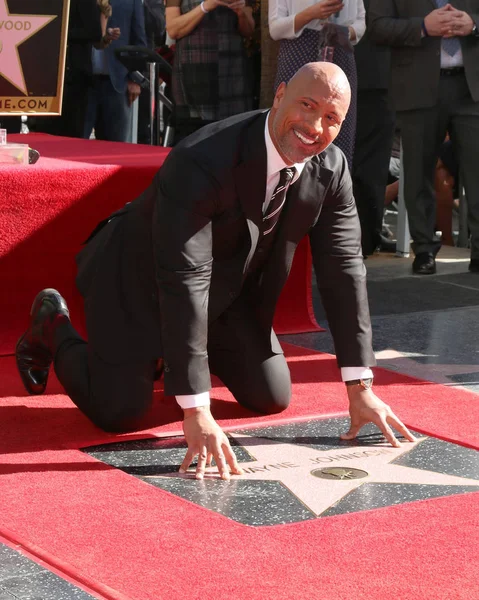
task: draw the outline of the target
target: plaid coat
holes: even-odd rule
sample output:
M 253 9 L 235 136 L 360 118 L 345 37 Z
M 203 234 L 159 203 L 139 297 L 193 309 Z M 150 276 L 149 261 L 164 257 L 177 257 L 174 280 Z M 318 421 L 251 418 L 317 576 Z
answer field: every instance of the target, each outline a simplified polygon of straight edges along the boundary
M 252 79 L 242 37 L 238 31 L 238 19 L 233 11 L 225 7 L 219 7 L 210 13 L 205 15 L 200 24 L 188 35 L 177 41 L 173 73 L 173 95 L 176 107 L 176 115 L 178 119 L 200 119 L 207 122 L 215 121 L 247 111 L 252 109 Z M 200 0 L 181 0 L 180 8 L 183 15 L 198 6 Z

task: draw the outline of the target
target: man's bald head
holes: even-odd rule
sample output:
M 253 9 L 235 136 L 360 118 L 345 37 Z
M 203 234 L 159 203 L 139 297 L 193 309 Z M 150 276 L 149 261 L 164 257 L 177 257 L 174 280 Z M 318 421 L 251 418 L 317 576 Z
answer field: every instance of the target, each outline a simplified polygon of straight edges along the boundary
M 342 69 L 333 63 L 329 62 L 312 62 L 304 65 L 296 72 L 289 82 L 287 87 L 293 90 L 299 86 L 311 84 L 319 82 L 345 100 L 349 105 L 351 97 L 351 90 L 349 82 L 346 75 Z
M 276 147 L 287 163 L 302 162 L 323 151 L 337 136 L 348 111 L 351 97 L 351 89 L 346 75 L 337 65 L 327 62 L 314 62 L 306 64 L 298 70 L 288 84 L 283 83 L 278 87 L 271 112 L 269 123 L 271 137 Z

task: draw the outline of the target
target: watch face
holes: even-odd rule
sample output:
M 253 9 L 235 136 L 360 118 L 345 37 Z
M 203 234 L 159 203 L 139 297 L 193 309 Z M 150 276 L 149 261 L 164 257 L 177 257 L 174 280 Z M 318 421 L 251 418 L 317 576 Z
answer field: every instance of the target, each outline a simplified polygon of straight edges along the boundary
M 370 389 L 371 389 L 373 381 L 370 377 L 369 379 L 365 379 L 361 380 L 361 384 L 363 388 L 367 390 Z

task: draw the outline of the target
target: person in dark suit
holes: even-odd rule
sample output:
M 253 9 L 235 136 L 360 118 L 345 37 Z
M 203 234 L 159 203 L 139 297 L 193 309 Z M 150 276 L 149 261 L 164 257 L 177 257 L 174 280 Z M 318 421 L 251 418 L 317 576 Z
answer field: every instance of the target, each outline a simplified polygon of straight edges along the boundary
M 107 45 L 104 49 L 93 49 L 92 56 L 93 85 L 89 89 L 88 105 L 83 137 L 89 138 L 94 128 L 96 139 L 112 141 L 131 141 L 130 131 L 132 112 L 132 104 L 140 94 L 140 86 L 129 78 L 127 70 L 116 57 L 115 49 L 125 45 L 145 47 L 147 44 L 142 0 L 111 0 L 112 14 L 108 22 L 108 29 L 120 30 L 120 36 Z
M 369 15 L 369 29 L 371 38 L 377 43 L 392 46 L 392 94 L 398 114 L 403 146 L 404 190 L 414 254 L 413 272 L 417 274 L 432 274 L 436 272 L 435 257 L 441 245 L 435 231 L 436 204 L 434 190 L 434 173 L 440 149 L 448 131 L 456 151 L 468 204 L 469 227 L 471 234 L 471 252 L 470 271 L 479 272 L 479 170 L 476 165 L 479 145 L 479 0 L 453 0 L 450 4 L 445 0 L 370 0 Z
M 22 124 L 21 117 L 11 116 L 0 116 L 0 128 L 6 129 L 7 133 L 10 134 L 20 133 Z
M 70 6 L 65 71 L 63 92 L 62 111 L 61 115 L 44 117 L 40 115 L 36 116 L 35 131 L 64 136 L 82 138 L 84 134 L 85 120 L 88 101 L 88 91 L 92 83 L 92 64 L 91 57 L 93 44 L 101 43 L 102 37 L 99 8 L 96 0 L 71 0 Z
M 357 120 L 356 139 L 352 173 L 354 195 L 361 225 L 363 255 L 367 256 L 378 250 L 395 252 L 395 243 L 385 238 L 382 233 L 384 205 L 393 137 L 395 117 L 389 96 L 390 62 L 390 47 L 380 46 L 371 41 L 367 28 L 365 34 L 355 48 L 355 55 L 358 82 L 357 105 Z M 368 18 L 369 0 L 365 0 L 366 18 Z
M 354 438 L 364 423 L 375 421 L 393 446 L 399 445 L 389 426 L 394 426 L 408 439 L 414 439 L 401 422 L 371 390 L 374 357 L 359 226 L 345 154 L 332 145 L 349 107 L 350 90 L 346 75 L 333 63 L 311 63 L 302 68 L 289 83 L 279 86 L 271 112 L 255 111 L 209 125 L 184 140 L 171 152 L 151 186 L 140 197 L 97 226 L 78 258 L 79 270 L 77 284 L 84 298 L 89 344 L 73 330 L 64 300 L 55 290 L 43 290 L 33 304 L 30 329 L 19 339 L 16 354 L 20 375 L 30 394 L 44 391 L 53 356 L 57 376 L 76 405 L 97 425 L 109 431 L 135 430 L 151 404 L 154 379 L 159 357 L 163 358 L 165 394 L 174 395 L 185 413 L 184 430 L 189 449 L 181 468 L 183 472 L 198 453 L 197 477 L 202 478 L 208 453 L 213 453 L 223 478 L 240 471 L 227 439 L 209 412 L 210 372 L 220 377 L 240 404 L 263 414 L 283 411 L 291 400 L 291 381 L 288 367 L 272 326 L 275 306 L 290 269 L 297 243 L 309 232 L 315 268 L 350 401 L 351 427 L 344 439 Z

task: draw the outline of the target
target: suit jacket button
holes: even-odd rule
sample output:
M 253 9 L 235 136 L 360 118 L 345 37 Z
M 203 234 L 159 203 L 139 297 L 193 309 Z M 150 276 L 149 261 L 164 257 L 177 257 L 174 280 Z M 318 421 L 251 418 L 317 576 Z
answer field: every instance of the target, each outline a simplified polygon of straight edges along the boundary
M 164 367 L 164 372 L 170 372 L 170 368 L 167 366 Z
M 229 296 L 232 300 L 233 299 L 236 297 L 236 293 L 232 291 L 229 292 Z

